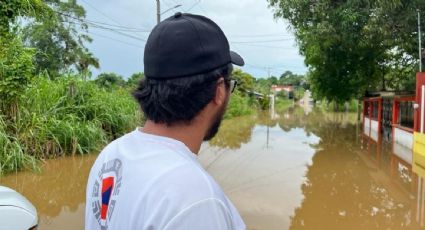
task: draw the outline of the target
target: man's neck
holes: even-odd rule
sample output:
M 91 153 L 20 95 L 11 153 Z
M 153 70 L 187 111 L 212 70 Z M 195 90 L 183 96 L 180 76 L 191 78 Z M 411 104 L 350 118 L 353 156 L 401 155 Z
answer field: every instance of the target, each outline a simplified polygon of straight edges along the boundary
M 198 154 L 201 145 L 203 140 L 204 133 L 198 126 L 192 125 L 184 125 L 180 124 L 176 125 L 168 126 L 165 124 L 155 123 L 151 120 L 147 120 L 144 127 L 140 128 L 140 131 L 149 134 L 171 138 L 180 141 L 186 145 L 194 154 Z

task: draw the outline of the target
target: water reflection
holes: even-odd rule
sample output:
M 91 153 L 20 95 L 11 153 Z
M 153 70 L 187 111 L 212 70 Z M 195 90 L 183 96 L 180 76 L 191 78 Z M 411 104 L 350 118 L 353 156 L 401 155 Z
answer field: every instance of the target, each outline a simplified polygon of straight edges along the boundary
M 291 108 L 271 117 L 268 112 L 224 121 L 216 138 L 202 146 L 199 159 L 203 165 L 219 183 L 239 210 L 249 229 L 423 229 L 425 208 L 425 183 L 423 177 L 416 175 L 411 166 L 411 150 L 385 142 L 378 136 L 377 141 L 363 134 L 356 120 L 357 114 L 327 113 L 316 109 L 306 112 L 301 108 Z M 84 157 L 64 158 L 46 161 L 42 173 L 23 172 L 0 178 L 0 184 L 13 188 L 24 194 L 37 207 L 40 217 L 40 229 L 83 229 L 84 219 L 84 196 L 87 176 L 96 154 Z
M 257 124 L 253 129 L 251 141 L 236 151 L 211 150 L 214 143 L 205 146 L 201 159 L 208 170 L 223 186 L 242 214 L 250 229 L 319 229 L 365 229 L 422 229 L 425 183 L 411 169 L 411 151 L 382 141 L 381 136 L 377 141 L 361 133 L 360 126 L 356 120 L 357 114 L 327 113 L 315 109 L 307 113 L 299 108 L 290 108 L 274 120 L 263 114 L 258 115 Z M 268 141 L 271 148 L 266 148 Z M 292 149 L 295 145 L 299 149 Z
M 237 149 L 222 148 L 231 146 L 217 146 L 214 141 L 204 144 L 199 157 L 201 162 L 223 188 L 226 193 L 235 204 L 250 229 L 288 229 L 290 225 L 290 218 L 294 213 L 295 208 L 301 205 L 303 198 L 301 186 L 305 181 L 304 175 L 308 165 L 311 165 L 315 149 L 311 146 L 319 143 L 319 138 L 299 126 L 294 125 L 285 132 L 279 126 L 281 116 L 273 121 L 268 113 L 261 113 L 255 116 L 255 125 L 252 130 L 248 129 L 242 136 L 250 136 L 250 141 L 242 145 Z M 217 138 L 221 137 L 223 132 L 234 131 L 234 128 L 227 129 L 224 122 Z M 237 120 L 228 120 L 228 124 L 235 124 Z
M 240 148 L 242 144 L 247 143 L 251 140 L 252 131 L 256 123 L 257 116 L 245 116 L 237 119 L 224 120 L 220 128 L 220 133 L 213 139 L 209 142 L 212 146 L 223 147 L 232 149 L 236 149 Z
M 308 182 L 302 188 L 305 199 L 292 218 L 291 229 L 317 229 L 317 225 L 324 229 L 421 229 L 420 219 L 414 218 L 418 211 L 416 203 L 417 197 L 421 198 L 422 194 L 416 194 L 417 186 L 413 179 L 417 177 L 411 170 L 411 164 L 397 154 L 400 148 L 384 142 L 379 137 L 379 141 L 375 141 L 371 138 L 361 133 L 360 143 L 356 143 L 357 137 L 351 134 L 359 129 L 353 123 L 344 127 L 330 125 L 321 128 L 321 132 L 315 132 L 320 136 L 321 140 L 317 146 L 318 150 L 313 158 L 313 163 L 309 168 L 307 174 Z M 411 150 L 407 154 L 412 154 Z
M 69 157 L 50 160 L 43 165 L 42 169 L 42 173 L 25 172 L 21 172 L 15 175 L 13 174 L 0 179 L 0 184 L 13 188 L 24 195 L 28 200 L 32 202 L 37 209 L 39 216 L 39 225 L 40 229 L 83 229 L 84 227 L 85 190 L 88 174 L 96 157 L 93 153 L 93 155 L 81 157 Z

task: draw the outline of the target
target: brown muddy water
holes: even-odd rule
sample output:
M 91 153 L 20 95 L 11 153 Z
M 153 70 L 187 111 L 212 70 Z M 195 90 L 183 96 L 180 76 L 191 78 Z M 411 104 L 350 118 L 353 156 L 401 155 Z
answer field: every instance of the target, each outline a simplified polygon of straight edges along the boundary
M 356 114 L 332 113 L 325 113 L 318 110 L 308 111 L 301 108 L 292 108 L 284 112 L 271 116 L 267 113 L 246 117 L 242 117 L 224 121 L 217 137 L 210 142 L 203 145 L 198 159 L 223 188 L 240 212 L 249 229 L 262 229 L 266 230 L 283 229 L 425 229 L 425 191 L 422 184 L 423 178 L 412 172 L 410 164 L 394 154 L 390 143 L 377 143 L 362 134 L 361 125 L 356 122 Z M 26 172 L 13 173 L 0 179 L 0 184 L 10 187 L 22 193 L 36 206 L 40 220 L 39 229 L 84 229 L 84 198 L 87 176 L 96 154 L 87 156 L 62 158 L 48 161 L 42 166 L 42 173 Z

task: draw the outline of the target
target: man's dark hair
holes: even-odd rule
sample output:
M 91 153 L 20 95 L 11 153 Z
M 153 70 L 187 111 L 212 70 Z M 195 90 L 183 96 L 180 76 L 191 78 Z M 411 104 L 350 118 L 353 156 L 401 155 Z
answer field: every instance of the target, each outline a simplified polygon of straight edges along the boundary
M 134 97 L 140 105 L 145 115 L 145 118 L 153 121 L 156 123 L 164 123 L 168 125 L 179 123 L 187 123 L 193 120 L 212 99 L 215 95 L 217 85 L 217 81 L 220 77 L 224 78 L 226 87 L 229 88 L 229 83 L 230 75 L 233 69 L 232 63 L 225 66 L 204 74 L 161 80 L 152 79 L 147 77 L 140 82 L 138 87 L 133 93 Z

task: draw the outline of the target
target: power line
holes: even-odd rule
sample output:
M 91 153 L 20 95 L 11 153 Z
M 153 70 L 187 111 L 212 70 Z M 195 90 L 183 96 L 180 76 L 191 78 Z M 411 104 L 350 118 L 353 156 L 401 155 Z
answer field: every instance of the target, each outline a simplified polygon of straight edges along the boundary
M 128 42 L 117 39 L 107 36 L 104 35 L 91 32 L 88 32 L 88 33 L 96 36 L 105 38 L 111 40 L 125 44 L 127 44 L 127 45 L 139 48 L 143 48 L 142 49 L 145 47 L 141 46 L 135 44 L 129 43 Z
M 115 30 L 115 29 L 103 27 L 98 25 L 92 25 L 92 28 L 99 29 L 107 30 L 123 36 L 134 39 L 139 41 L 146 42 L 146 40 L 132 35 Z M 67 22 L 73 24 L 77 24 L 81 25 L 81 22 L 69 21 Z M 89 25 L 91 25 L 90 23 Z M 88 33 L 90 33 L 89 31 Z
M 106 18 L 112 21 L 121 26 L 122 26 L 122 24 L 116 20 L 102 12 L 103 11 L 98 10 L 97 8 L 87 1 L 83 0 L 80 1 L 82 1 L 88 5 L 88 6 L 92 8 L 96 11 L 102 15 Z
M 249 44 L 245 44 L 241 43 L 243 44 L 237 44 L 240 45 L 252 47 L 270 48 L 275 49 L 285 49 L 289 50 L 291 48 L 280 46 L 273 46 L 261 45 Z
M 161 0 L 159 1 L 163 2 L 167 7 L 171 8 L 172 6 L 167 2 L 169 1 Z
M 78 18 L 67 14 L 65 14 L 61 12 L 55 11 L 56 13 L 66 17 L 68 18 L 72 18 L 72 19 L 87 23 L 98 24 L 105 26 L 113 27 L 117 28 L 133 30 L 140 32 L 150 32 L 150 30 L 139 28 L 124 26 L 119 26 L 102 22 L 85 19 Z
M 247 63 L 245 64 L 248 66 L 254 68 L 263 70 L 267 71 L 270 70 L 270 71 L 274 70 L 275 72 L 279 70 L 279 69 L 288 70 L 289 68 L 293 68 L 297 69 L 304 68 L 300 66 L 292 66 L 288 65 L 284 66 L 274 66 L 274 67 L 272 66 L 266 67 L 254 65 Z
M 207 15 L 206 9 L 205 11 L 201 4 L 200 5 L 199 3 L 198 8 L 202 9 L 200 10 L 205 14 L 203 15 Z
M 88 25 L 92 26 L 92 28 L 98 28 L 108 30 L 120 31 L 124 32 L 141 33 L 145 33 L 135 30 L 128 29 L 122 28 L 112 28 L 104 26 L 89 22 L 83 22 L 79 20 L 76 20 L 71 22 L 76 23 L 80 25 L 84 25 L 84 23 Z
M 270 43 L 275 42 L 286 41 L 290 41 L 293 39 L 277 39 L 275 40 L 270 40 L 254 41 L 232 41 L 232 43 L 239 44 L 243 44 L 258 43 Z
M 191 10 L 201 2 L 201 0 L 196 0 L 196 2 L 190 7 L 188 7 L 190 8 L 185 11 L 188 12 Z
M 146 39 L 143 39 L 139 37 L 129 34 L 119 31 L 114 28 L 107 27 L 91 22 L 87 20 L 85 20 L 78 18 L 65 14 L 58 12 L 56 12 L 66 17 L 68 17 L 72 19 L 76 20 L 79 22 L 88 23 L 86 24 L 91 25 L 94 27 L 100 28 L 102 29 L 109 30 L 124 36 L 137 40 L 141 41 L 146 42 Z
M 136 36 L 131 35 L 126 33 L 108 28 L 102 27 L 93 26 L 93 28 L 107 30 L 123 36 L 134 39 L 140 41 L 145 42 L 148 40 L 140 38 Z
M 136 36 L 130 34 L 124 33 L 121 31 L 132 32 L 151 32 L 149 31 L 142 30 L 139 28 L 129 27 L 120 25 L 120 26 L 110 24 L 102 22 L 83 19 L 71 16 L 60 12 L 55 12 L 68 18 L 73 19 L 73 21 L 67 21 L 70 23 L 76 23 L 81 25 L 85 23 L 89 25 L 93 28 L 98 29 L 107 30 L 123 36 L 131 38 L 139 41 L 146 42 L 146 40 Z M 293 40 L 291 39 L 275 39 L 277 40 L 253 41 L 241 41 L 231 42 L 239 45 L 259 47 L 272 48 L 277 48 L 288 49 L 284 47 L 271 46 L 259 45 L 255 45 L 255 43 L 263 43 L 284 41 Z M 125 44 L 131 46 L 144 49 L 144 47 L 124 41 L 110 37 L 104 35 L 91 32 L 87 32 L 90 34 Z M 273 69 L 301 68 L 293 66 L 279 67 L 261 67 L 253 65 L 247 63 L 247 66 L 263 70 L 269 71 Z M 240 35 L 240 37 L 260 37 L 277 36 L 281 37 L 281 35 L 263 34 L 259 34 L 255 35 Z M 200 3 L 200 0 L 198 0 L 189 10 L 191 9 Z
M 187 10 L 185 11 L 187 12 L 194 8 L 195 7 L 197 7 L 203 12 L 204 16 L 208 16 L 208 14 L 203 8 L 201 4 L 201 1 L 203 0 L 199 0 L 196 2 Z M 174 0 L 173 0 L 174 2 L 176 1 Z
M 181 3 L 177 3 L 177 1 L 176 0 L 172 0 L 175 5 L 179 5 Z
M 173 10 L 175 12 L 177 11 L 177 7 L 174 6 L 181 5 L 179 6 L 183 5 L 180 3 L 180 4 L 178 3 L 174 0 L 172 0 L 172 3 L 169 2 L 169 0 L 159 0 L 162 2 L 169 8 L 171 8 L 168 10 Z M 165 12 L 160 13 L 162 14 Z
M 248 35 L 250 34 L 240 35 L 231 35 L 233 34 L 229 35 L 232 37 L 245 38 L 257 38 L 262 37 L 260 38 L 267 37 L 287 37 L 296 38 L 291 35 L 287 34 L 254 34 Z

